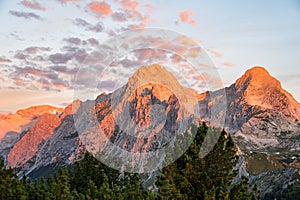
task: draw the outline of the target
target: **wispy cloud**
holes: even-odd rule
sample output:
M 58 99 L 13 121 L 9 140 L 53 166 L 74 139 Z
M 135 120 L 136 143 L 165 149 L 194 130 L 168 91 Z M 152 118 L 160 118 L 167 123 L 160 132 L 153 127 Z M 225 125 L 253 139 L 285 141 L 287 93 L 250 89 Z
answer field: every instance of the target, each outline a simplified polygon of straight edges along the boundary
M 205 49 L 214 56 L 217 57 L 222 57 L 223 56 L 222 53 L 216 50 L 211 49 L 207 48 Z
M 67 3 L 71 2 L 76 3 L 74 2 L 79 2 L 81 0 L 57 0 L 62 3 Z
M 179 12 L 179 16 L 182 22 L 183 22 L 195 25 L 195 24 L 198 22 L 191 17 L 194 15 L 194 11 L 190 10 L 187 10 Z
M 139 4 L 138 0 L 117 0 L 117 2 L 121 4 L 123 12 L 126 13 L 128 18 L 132 20 L 141 21 L 145 23 L 146 22 L 150 21 L 151 19 L 149 15 L 143 15 L 139 10 Z
M 42 18 L 38 15 L 34 13 L 30 12 L 15 11 L 11 10 L 10 9 L 9 13 L 14 16 L 19 17 L 21 17 L 27 19 L 33 19 L 42 20 Z
M 35 1 L 31 1 L 33 2 L 26 0 L 24 0 L 20 3 L 24 6 L 32 9 L 44 11 L 47 9 L 41 5 L 37 2 Z
M 104 30 L 104 26 L 102 22 L 99 22 L 94 25 L 88 27 L 88 30 L 95 32 L 102 32 Z
M 145 4 L 144 7 L 146 11 L 146 12 L 151 13 L 155 12 L 154 11 L 154 7 L 153 6 L 149 4 Z
M 31 46 L 33 47 L 29 47 L 25 49 L 24 50 L 24 51 L 30 54 L 36 54 L 37 52 L 44 51 L 49 51 L 52 49 L 49 47 L 43 47 Z
M 54 66 L 50 66 L 50 70 L 51 69 L 57 72 L 65 74 L 73 75 L 77 74 L 77 73 L 79 69 L 80 68 L 69 68 L 63 65 L 56 65 Z
M 69 61 L 73 59 L 75 59 L 77 62 L 82 63 L 86 57 L 87 55 L 87 53 L 85 49 L 81 48 L 72 47 L 68 47 L 63 50 L 67 51 L 64 53 L 58 53 L 52 54 L 49 56 L 49 60 L 54 64 L 65 64 Z
M 22 79 L 15 77 L 11 79 L 13 80 L 13 82 L 18 86 L 26 86 L 26 82 Z
M 93 46 L 95 46 L 99 45 L 99 41 L 97 39 L 93 38 L 89 38 L 87 41 Z
M 127 21 L 128 17 L 126 13 L 118 12 L 114 12 L 112 16 L 112 19 L 115 21 L 119 22 L 123 22 Z
M 73 56 L 67 53 L 57 53 L 53 54 L 49 56 L 49 60 L 54 64 L 64 64 L 66 63 L 73 58 Z
M 80 18 L 77 18 L 74 20 L 74 24 L 78 26 L 85 27 L 92 25 L 86 21 L 85 20 Z
M 47 90 L 51 90 L 54 86 L 54 88 L 63 89 L 67 88 L 68 86 L 68 84 L 64 81 L 60 79 L 51 81 L 50 81 L 46 79 L 42 78 L 37 81 L 41 88 Z
M 1 57 L 0 55 L 0 63 L 4 63 L 7 62 L 5 63 L 9 62 L 13 62 L 11 60 L 5 57 Z
M 104 24 L 102 22 L 98 22 L 94 25 L 91 24 L 84 20 L 80 18 L 76 18 L 73 23 L 78 26 L 86 28 L 84 29 L 86 30 L 96 32 L 103 32 L 104 30 Z
M 35 75 L 39 75 L 48 74 L 49 72 L 50 71 L 43 70 L 28 66 L 22 68 L 20 67 L 15 67 L 15 72 L 14 74 L 19 76 L 19 75 L 23 74 L 24 75 L 30 74 Z
M 20 59 L 21 60 L 25 60 L 28 56 L 21 52 L 17 52 L 14 56 L 14 58 Z
M 230 67 L 234 66 L 234 64 L 230 62 L 223 62 L 222 65 L 225 66 Z
M 69 38 L 64 38 L 63 40 L 67 42 L 72 45 L 77 45 L 77 46 L 81 44 L 82 42 L 80 38 L 75 37 L 71 37 Z

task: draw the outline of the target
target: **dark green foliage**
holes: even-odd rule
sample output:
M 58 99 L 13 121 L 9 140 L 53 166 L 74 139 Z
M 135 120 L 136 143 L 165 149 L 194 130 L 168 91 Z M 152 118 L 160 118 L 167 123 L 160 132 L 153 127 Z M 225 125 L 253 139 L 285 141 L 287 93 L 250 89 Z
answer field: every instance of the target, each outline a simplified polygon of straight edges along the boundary
M 85 200 L 94 199 L 168 199 L 255 199 L 255 192 L 249 193 L 252 188 L 249 184 L 247 179 L 245 178 L 237 185 L 232 186 L 232 179 L 236 176 L 236 172 L 232 170 L 238 160 L 235 150 L 234 143 L 229 135 L 219 129 L 211 129 L 204 124 L 198 128 L 194 128 L 197 133 L 188 150 L 175 162 L 162 169 L 159 176 L 155 184 L 158 189 L 155 192 L 142 187 L 142 180 L 138 174 L 122 173 L 108 167 L 97 160 L 93 156 L 88 153 L 83 153 L 82 158 L 75 162 L 73 166 L 68 169 L 60 169 L 45 180 L 42 178 L 32 182 L 25 177 L 19 180 L 12 169 L 6 169 L 2 161 L 0 163 L 0 199 L 10 200 L 11 199 L 76 199 L 81 199 Z M 212 137 L 219 137 L 217 142 L 213 149 L 208 155 L 203 158 L 198 157 L 201 145 L 206 137 L 210 137 L 208 141 L 214 141 Z M 208 130 L 215 134 L 207 135 Z
M 247 180 L 243 180 L 240 184 L 236 185 L 230 191 L 232 181 L 237 174 L 237 171 L 233 171 L 233 167 L 237 164 L 238 159 L 232 138 L 223 130 L 208 127 L 203 123 L 198 129 L 194 140 L 187 151 L 175 162 L 161 170 L 162 178 L 158 180 L 159 187 L 159 194 L 163 194 L 167 191 L 173 191 L 173 194 L 177 193 L 181 194 L 180 198 L 189 199 L 231 199 L 231 196 L 235 195 L 236 199 L 255 199 L 255 194 L 249 192 L 251 187 Z M 207 136 L 209 142 L 214 141 L 212 137 L 219 137 L 213 149 L 204 158 L 200 158 L 199 155 L 200 148 L 204 140 Z M 161 187 L 166 184 L 168 188 Z M 207 135 L 208 131 L 212 134 Z M 237 194 L 233 191 L 238 191 L 238 194 Z M 166 178 L 169 182 L 165 180 Z

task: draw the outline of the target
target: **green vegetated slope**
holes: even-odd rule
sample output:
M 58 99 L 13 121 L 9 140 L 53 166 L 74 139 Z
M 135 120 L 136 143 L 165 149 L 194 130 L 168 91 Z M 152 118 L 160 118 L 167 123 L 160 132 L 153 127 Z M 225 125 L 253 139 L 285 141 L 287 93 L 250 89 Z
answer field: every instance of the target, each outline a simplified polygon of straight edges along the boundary
M 211 129 L 214 133 L 221 132 L 217 143 L 209 154 L 203 158 L 199 158 L 199 150 L 209 129 L 204 123 L 199 128 L 193 127 L 198 132 L 189 148 L 177 161 L 157 172 L 156 180 L 151 189 L 143 187 L 143 179 L 146 175 L 126 173 L 122 173 L 116 170 L 110 168 L 100 162 L 88 153 L 84 153 L 82 156 L 74 165 L 67 169 L 60 169 L 45 180 L 42 178 L 38 180 L 31 181 L 24 178 L 19 180 L 12 169 L 6 169 L 2 161 L 0 164 L 0 199 L 87 199 L 234 199 L 254 199 L 258 195 L 256 189 L 249 184 L 247 178 L 242 178 L 241 182 L 233 186 L 232 181 L 237 176 L 237 171 L 233 171 L 234 166 L 238 163 L 238 158 L 233 140 L 226 132 L 219 129 Z

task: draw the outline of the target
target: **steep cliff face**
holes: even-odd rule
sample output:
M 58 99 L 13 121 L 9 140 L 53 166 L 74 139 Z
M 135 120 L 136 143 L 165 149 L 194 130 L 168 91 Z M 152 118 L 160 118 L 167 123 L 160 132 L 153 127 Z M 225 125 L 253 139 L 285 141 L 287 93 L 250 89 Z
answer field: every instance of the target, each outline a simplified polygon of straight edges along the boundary
M 26 109 L 19 110 L 14 114 L 0 115 L 0 157 L 4 157 L 5 163 L 7 160 L 7 156 L 9 152 L 16 142 L 27 133 L 30 129 L 39 119 L 39 117 L 45 114 L 57 114 L 57 115 L 63 111 L 63 109 L 45 105 L 40 106 L 33 106 Z
M 264 68 L 260 67 L 254 67 L 246 72 L 242 77 L 238 79 L 234 85 L 235 87 L 235 93 L 237 94 L 241 93 L 245 101 L 251 106 L 258 106 L 267 109 L 271 109 L 280 112 L 290 119 L 299 120 L 300 114 L 300 104 L 285 90 L 281 86 L 280 82 L 269 74 Z
M 137 152 L 153 150 L 158 143 L 166 143 L 170 137 L 174 137 L 176 132 L 185 129 L 183 121 L 189 119 L 194 112 L 194 106 L 197 102 L 197 94 L 194 90 L 182 87 L 173 75 L 159 65 L 152 65 L 152 66 L 140 68 L 132 77 L 130 77 L 127 84 L 118 90 L 112 93 L 110 97 L 104 101 L 96 101 L 95 108 L 101 131 L 102 129 L 105 135 L 117 145 L 129 151 Z
M 263 152 L 268 152 L 280 160 L 289 159 L 300 152 L 300 125 L 299 121 L 300 111 L 300 105 L 291 95 L 282 88 L 280 82 L 274 78 L 262 67 L 255 67 L 249 70 L 231 86 L 222 90 L 197 94 L 194 90 L 181 86 L 174 76 L 159 65 L 154 65 L 147 67 L 142 67 L 128 79 L 128 83 L 112 93 L 99 95 L 96 99 L 83 102 L 75 101 L 58 116 L 51 114 L 44 118 L 37 118 L 34 125 L 22 138 L 9 153 L 9 165 L 19 168 L 20 173 L 33 174 L 47 166 L 54 165 L 67 165 L 73 162 L 82 147 L 95 154 L 103 151 L 112 156 L 116 155 L 125 157 L 129 153 L 139 153 L 131 163 L 140 162 L 139 155 L 164 148 L 176 135 L 189 129 L 192 123 L 198 123 L 198 120 L 207 120 L 212 126 L 224 126 L 220 119 L 225 119 L 225 127 L 232 134 L 240 149 L 247 154 L 252 151 Z M 117 148 L 111 148 L 110 144 Z M 23 111 L 19 113 L 27 113 Z
M 8 155 L 8 166 L 16 168 L 20 167 L 23 164 L 27 162 L 33 157 L 35 156 L 38 150 L 38 147 L 41 142 L 50 136 L 51 136 L 55 128 L 60 124 L 60 120 L 58 116 L 51 114 L 43 114 L 39 119 L 24 136 L 13 147 Z
M 108 96 L 104 95 L 99 96 L 96 100 L 94 118 L 98 123 L 83 132 L 80 136 L 87 149 L 94 154 L 101 155 L 100 159 L 108 164 L 112 163 L 111 160 L 119 159 L 124 164 L 113 167 L 120 169 L 126 166 L 126 169 L 144 171 L 154 169 L 162 164 L 165 153 L 162 153 L 167 146 L 174 141 L 178 134 L 183 133 L 191 128 L 192 123 L 198 123 L 195 117 L 194 107 L 197 103 L 198 95 L 194 90 L 182 87 L 173 75 L 159 65 L 153 65 L 148 67 L 141 67 L 128 81 L 128 83 Z M 155 157 L 152 152 L 161 151 L 161 156 Z M 146 163 L 152 159 L 152 163 L 146 166 Z M 178 152 L 173 157 L 182 155 Z
M 262 67 L 254 67 L 248 71 L 232 85 L 226 89 L 226 97 L 227 101 L 225 126 L 230 133 L 232 133 L 234 138 L 243 152 L 248 153 L 251 151 L 270 152 L 273 154 L 287 154 L 292 151 L 300 151 L 298 138 L 300 138 L 300 125 L 299 121 L 300 111 L 300 104 L 286 91 L 282 88 L 280 82 L 273 77 Z M 210 96 L 206 95 L 207 96 L 198 102 L 203 112 L 199 114 L 204 118 L 206 117 L 205 109 L 209 113 L 209 105 L 211 102 Z M 211 93 L 218 99 L 224 99 L 224 96 L 218 96 L 218 91 Z M 218 125 L 218 119 L 211 123 Z M 218 114 L 223 117 L 224 113 L 221 112 Z M 220 104 L 219 100 L 212 103 Z
M 0 114 L 0 142 L 4 136 L 9 132 L 13 132 L 20 133 L 25 130 L 29 128 L 32 124 L 30 122 L 36 118 L 46 113 L 50 113 L 54 114 L 61 113 L 63 109 L 45 105 L 41 105 L 43 106 L 33 106 L 26 109 L 19 110 L 14 114 L 8 114 L 6 115 Z
M 101 94 L 95 100 L 91 100 L 77 104 L 77 108 L 74 113 L 66 115 L 66 110 L 75 110 L 67 107 L 60 117 L 60 122 L 52 132 L 51 136 L 47 138 L 41 138 L 35 143 L 40 143 L 39 148 L 30 166 L 28 167 L 28 162 L 23 163 L 23 169 L 19 172 L 30 174 L 45 166 L 56 164 L 65 165 L 73 162 L 81 148 L 85 148 L 96 154 L 104 150 L 113 154 L 118 153 L 108 147 L 108 143 L 113 143 L 113 145 L 129 152 L 148 152 L 163 147 L 178 133 L 186 130 L 190 127 L 192 122 L 196 122 L 193 117 L 194 107 L 197 103 L 197 93 L 193 90 L 181 86 L 173 75 L 159 65 L 153 65 L 148 67 L 143 67 L 130 77 L 127 84 L 110 94 Z M 19 162 L 18 159 L 12 159 L 14 164 Z M 13 150 L 10 154 L 14 155 Z
M 80 105 L 80 101 L 73 101 L 73 104 L 68 105 L 64 110 L 60 109 L 58 110 L 63 112 L 58 114 L 56 109 L 51 112 L 54 114 L 46 113 L 37 118 L 36 121 L 24 136 L 17 142 L 14 145 L 10 151 L 7 156 L 7 162 L 9 166 L 21 171 L 32 166 L 35 161 L 37 155 L 39 150 L 44 141 L 52 135 L 57 127 L 61 124 L 62 119 L 68 116 L 72 116 L 73 113 L 77 110 Z M 34 112 L 28 112 L 32 109 L 29 110 L 22 110 L 17 112 L 24 115 L 29 116 L 31 115 L 35 117 Z M 32 110 L 37 110 L 35 108 Z

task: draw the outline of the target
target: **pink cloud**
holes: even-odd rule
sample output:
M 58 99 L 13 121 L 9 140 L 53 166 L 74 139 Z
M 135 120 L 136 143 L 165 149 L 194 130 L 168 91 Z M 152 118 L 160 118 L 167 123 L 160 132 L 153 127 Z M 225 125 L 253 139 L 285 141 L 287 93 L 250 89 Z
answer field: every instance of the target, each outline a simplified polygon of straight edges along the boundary
M 81 0 L 58 0 L 63 3 L 74 2 L 79 2 Z
M 42 88 L 47 89 L 53 88 L 53 87 L 61 89 L 67 88 L 67 87 L 66 83 L 65 83 L 61 81 L 53 82 L 49 82 L 48 80 L 41 78 L 43 79 L 40 79 L 37 81 L 40 85 Z
M 23 6 L 33 9 L 44 11 L 46 10 L 46 8 L 42 6 L 37 2 L 33 1 L 33 2 L 27 0 L 23 0 L 21 3 Z
M 222 65 L 225 66 L 229 67 L 234 66 L 234 64 L 230 62 L 223 62 Z
M 91 10 L 93 12 L 98 16 L 101 18 L 105 16 L 109 16 L 112 15 L 112 11 L 110 5 L 103 1 L 104 2 L 91 2 L 89 5 L 89 7 Z
M 182 35 L 177 37 L 173 40 L 176 41 L 178 43 L 179 43 L 186 46 L 194 46 L 196 42 L 197 43 L 200 43 L 201 41 L 190 37 L 184 36 L 186 35 Z
M 183 22 L 195 25 L 197 22 L 196 20 L 192 19 L 193 14 L 194 16 L 194 11 L 190 10 L 187 10 L 179 12 L 179 16 L 182 22 Z
M 190 57 L 197 57 L 200 53 L 200 48 L 198 47 L 194 47 L 196 48 L 190 48 L 188 54 Z
M 133 20 L 138 20 L 144 22 L 144 23 L 147 22 L 151 21 L 151 17 L 148 15 L 142 15 L 140 11 L 139 10 L 139 4 L 138 0 L 117 0 L 118 3 L 120 3 L 124 12 L 127 13 L 128 17 Z M 147 8 L 150 9 L 150 5 L 145 7 L 147 10 Z
M 11 60 L 4 57 L 0 57 L 0 63 L 7 62 L 11 62 Z
M 145 10 L 149 13 L 153 13 L 154 11 L 153 5 L 152 7 L 150 4 L 145 4 L 144 6 Z
M 127 21 L 127 17 L 126 13 L 116 12 L 114 12 L 112 16 L 112 19 L 115 21 L 119 22 L 123 22 Z
M 24 50 L 24 51 L 30 54 L 35 54 L 40 51 L 50 51 L 50 48 L 48 47 L 41 47 L 31 46 L 33 47 L 29 47 L 25 49 Z
M 21 86 L 25 86 L 26 85 L 25 81 L 19 78 L 12 78 L 12 79 L 16 85 Z
M 222 57 L 222 53 L 218 51 L 210 49 L 206 49 L 207 51 L 217 57 Z
M 176 54 L 173 54 L 171 57 L 173 63 L 178 63 L 182 61 L 184 59 L 182 57 Z
M 205 79 L 202 75 L 198 75 L 193 77 L 195 79 L 193 80 L 200 81 L 205 81 Z

